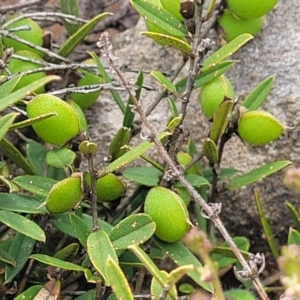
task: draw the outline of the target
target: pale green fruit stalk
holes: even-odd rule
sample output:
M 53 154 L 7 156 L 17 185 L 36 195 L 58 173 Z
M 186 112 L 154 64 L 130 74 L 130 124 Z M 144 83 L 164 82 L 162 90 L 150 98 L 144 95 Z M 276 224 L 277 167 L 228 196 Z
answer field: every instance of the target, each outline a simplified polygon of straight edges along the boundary
M 284 127 L 274 116 L 269 113 L 265 111 L 258 110 L 256 111 L 250 111 L 243 114 L 240 118 L 238 122 L 238 133 L 242 140 L 252 145 L 264 145 L 278 138 L 282 134 Z
M 255 19 L 260 17 L 266 14 L 273 9 L 276 4 L 277 4 L 278 0 L 227 0 L 228 7 L 232 10 L 232 12 L 238 16 L 239 17 L 245 19 Z
M 29 101 L 27 105 L 27 112 L 28 118 L 35 118 L 48 113 L 56 113 L 56 116 L 46 119 L 32 125 L 33 128 L 37 135 L 41 138 L 46 142 L 59 146 L 64 144 L 74 137 L 79 133 L 80 129 L 80 125 L 78 117 L 76 113 L 72 107 L 64 101 L 55 96 L 47 94 L 40 94 Z
M 245 33 L 248 33 L 254 36 L 258 34 L 263 26 L 264 20 L 264 18 L 262 17 L 256 19 L 248 20 L 242 19 L 238 19 L 227 10 L 218 18 L 218 23 L 222 28 L 224 32 L 224 39 L 228 42 L 232 41 L 234 39 L 238 36 Z
M 185 235 L 189 228 L 189 217 L 187 209 L 183 201 L 178 194 L 168 189 L 163 187 L 158 186 L 152 188 L 148 193 L 145 200 L 144 209 L 145 213 L 149 215 L 153 220 L 156 224 L 156 228 L 155 235 L 160 239 L 166 242 L 174 242 L 178 241 Z
M 63 213 L 68 211 L 76 207 L 80 202 L 83 196 L 82 179 L 81 173 L 75 173 L 70 177 L 62 180 L 54 185 L 51 189 L 46 199 L 46 207 L 50 213 Z
M 221 75 L 203 86 L 201 89 L 200 98 L 200 103 L 204 114 L 208 119 L 212 119 L 215 112 L 226 97 L 232 99 L 234 99 L 235 96 L 233 88 L 229 80 L 223 75 Z

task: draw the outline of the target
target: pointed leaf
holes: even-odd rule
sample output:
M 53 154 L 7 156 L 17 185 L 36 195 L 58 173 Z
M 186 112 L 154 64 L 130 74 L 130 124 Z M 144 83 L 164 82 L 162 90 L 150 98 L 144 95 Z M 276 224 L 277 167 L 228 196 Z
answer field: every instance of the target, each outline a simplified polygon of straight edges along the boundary
M 285 205 L 286 205 L 290 213 L 296 228 L 300 233 L 300 216 L 298 212 L 296 207 L 288 201 L 285 201 Z
M 5 263 L 10 265 L 14 267 L 16 267 L 16 262 L 14 258 L 6 251 L 5 250 L 0 248 L 0 261 L 5 262 Z
M 138 245 L 143 243 L 151 237 L 154 233 L 156 226 L 152 219 L 146 214 L 141 213 L 139 214 L 135 214 L 131 215 L 124 219 L 115 226 L 109 233 L 109 237 L 112 242 L 114 247 L 116 250 L 121 249 L 125 249 L 129 247 L 127 246 L 134 245 Z
M 134 300 L 129 284 L 124 274 L 116 261 L 109 256 L 106 262 L 106 271 L 108 283 L 111 287 L 114 292 L 117 299 L 128 300 Z
M 58 148 L 60 149 L 56 149 L 49 151 L 48 152 L 46 156 L 46 161 L 47 165 L 57 168 L 65 168 L 69 166 L 74 162 L 76 155 L 71 149 L 63 148 Z
M 113 161 L 118 158 L 125 154 L 127 151 L 126 149 L 122 148 L 124 145 L 128 145 L 130 140 L 130 132 L 128 128 L 127 127 L 124 127 L 120 128 L 112 140 L 110 144 L 109 150 L 110 158 L 111 156 L 111 161 Z
M 10 113 L 0 118 L 0 141 L 3 138 L 9 129 L 14 120 L 19 114 L 17 113 Z
M 35 285 L 30 287 L 22 293 L 18 295 L 18 296 L 13 299 L 15 300 L 36 300 L 35 297 L 43 287 L 42 285 Z
M 265 177 L 273 174 L 287 166 L 291 164 L 291 162 L 289 161 L 276 161 L 278 162 L 273 162 L 253 170 L 245 174 L 238 176 L 234 177 L 229 183 L 228 188 L 233 190 L 252 183 L 257 181 Z
M 87 239 L 91 231 L 90 229 L 84 221 L 83 219 L 74 214 L 70 214 L 70 223 L 72 227 L 76 237 L 84 248 L 86 249 L 87 247 Z
M 45 168 L 46 164 L 45 163 L 46 155 L 47 151 L 43 145 L 33 140 L 29 140 L 27 145 L 26 146 L 26 156 L 29 162 L 37 175 L 42 176 L 44 173 Z
M 78 2 L 77 0 L 60 0 L 60 8 L 62 13 L 71 15 L 79 17 L 79 13 Z M 80 27 L 80 25 L 69 22 L 66 20 L 65 19 L 64 24 L 66 29 L 69 35 L 73 35 Z
M 153 167 L 133 167 L 131 168 L 127 168 L 123 171 L 122 176 L 125 178 L 143 185 L 148 186 L 154 186 L 158 185 L 160 178 L 163 174 L 162 172 Z
M 6 82 L 2 84 L 1 83 L 0 90 L 1 100 L 2 102 L 2 98 L 6 97 L 8 95 L 14 90 L 15 86 L 16 86 L 23 75 L 19 75 L 19 76 L 14 77 Z
M 170 106 L 171 112 L 173 118 L 178 117 L 179 117 L 179 113 L 180 114 L 178 109 L 174 100 L 170 98 L 167 99 Z M 175 88 L 176 90 L 176 87 Z
M 109 16 L 113 14 L 111 13 L 106 12 L 98 15 L 91 20 L 87 23 L 85 24 L 77 31 L 61 46 L 59 51 L 58 54 L 59 55 L 63 57 L 68 57 L 73 51 L 84 39 L 91 31 L 101 20 L 107 16 Z
M 263 104 L 270 92 L 274 83 L 275 77 L 276 76 L 270 76 L 261 82 L 245 99 L 241 104 L 241 105 L 245 107 L 249 110 L 255 110 L 257 109 Z
M 247 33 L 240 35 L 230 42 L 224 46 L 222 47 L 214 53 L 204 61 L 204 65 L 203 70 L 207 70 L 207 69 L 212 67 L 216 64 L 222 61 L 228 57 L 229 56 L 230 56 L 238 50 L 246 43 L 250 40 L 253 39 L 253 36 Z
M 209 185 L 209 183 L 205 177 L 195 174 L 186 174 L 186 180 L 194 187 L 198 187 L 198 188 L 202 186 Z M 176 182 L 174 186 L 179 187 L 184 187 L 184 185 L 179 181 L 177 182 Z
M 218 163 L 219 159 L 218 155 L 218 151 L 217 147 L 215 143 L 212 139 L 208 138 L 206 138 L 203 143 L 203 153 L 205 156 L 209 161 L 209 162 L 213 164 Z
M 54 257 L 61 260 L 66 261 L 73 261 L 76 257 L 80 248 L 80 245 L 77 243 L 72 243 L 68 245 L 60 250 L 56 253 L 55 253 Z
M 296 230 L 292 228 L 289 228 L 288 241 L 288 245 L 296 244 L 296 245 L 300 246 L 300 233 Z

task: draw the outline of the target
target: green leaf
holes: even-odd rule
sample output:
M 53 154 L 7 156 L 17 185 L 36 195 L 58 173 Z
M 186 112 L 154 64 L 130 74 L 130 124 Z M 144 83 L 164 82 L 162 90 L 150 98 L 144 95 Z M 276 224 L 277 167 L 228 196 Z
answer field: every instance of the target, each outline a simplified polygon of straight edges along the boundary
M 14 89 L 23 75 L 20 75 L 13 78 L 2 84 L 1 83 L 0 89 L 1 101 L 3 100 L 1 99 L 9 95 Z
M 45 242 L 46 239 L 44 231 L 34 222 L 29 219 L 29 217 L 25 217 L 20 215 L 13 212 L 7 211 L 2 210 L 1 212 L 0 210 L 0 222 L 4 223 L 4 224 L 18 232 L 23 234 L 35 240 L 42 241 L 40 242 Z
M 229 178 L 233 176 L 237 173 L 239 172 L 239 171 L 233 168 L 221 168 L 220 171 L 219 176 L 219 180 L 224 180 Z M 213 179 L 213 174 L 212 169 L 204 169 L 206 170 L 202 170 L 203 177 L 205 177 L 210 184 L 212 183 Z
M 151 143 L 148 141 L 144 141 L 137 146 L 132 149 L 116 160 L 109 165 L 106 170 L 107 173 L 113 172 L 118 169 L 122 167 L 123 167 L 139 157 L 145 152 L 151 148 L 154 144 L 155 143 Z M 158 138 L 161 139 L 165 137 L 166 136 L 170 135 L 170 133 L 164 132 L 160 134 L 159 134 Z
M 22 293 L 18 295 L 18 296 L 13 299 L 15 300 L 34 300 L 34 298 L 39 292 L 43 287 L 42 285 L 35 285 L 30 287 Z
M 159 299 L 163 292 L 165 292 L 164 289 L 164 287 L 168 286 L 171 290 L 172 287 L 172 292 L 175 297 L 176 300 L 177 298 L 177 292 L 176 287 L 172 285 L 168 285 L 167 278 L 168 280 L 168 273 L 165 271 L 160 271 L 161 274 L 164 279 L 164 283 L 163 285 L 157 281 L 155 277 L 152 278 L 151 283 L 150 289 L 151 295 L 154 299 Z M 174 297 L 172 297 L 169 295 L 163 299 L 170 300 L 174 299 Z
M 0 248 L 0 261 L 5 262 L 7 264 L 11 265 L 12 267 L 16 267 L 16 262 L 14 258 L 6 251 L 4 249 Z
M 167 125 L 167 130 L 171 133 L 173 134 L 174 133 L 176 128 L 181 124 L 183 119 L 183 115 L 181 114 L 177 117 L 175 117 L 170 120 Z
M 205 60 L 204 63 L 203 71 L 214 66 L 216 64 L 222 61 L 233 54 L 238 50 L 246 43 L 250 40 L 253 39 L 253 36 L 247 33 L 240 35 L 233 40 L 222 47 Z
M 7 283 L 11 282 L 14 278 L 14 277 L 18 275 L 23 268 L 32 252 L 33 248 L 35 244 L 35 241 L 29 237 L 22 234 L 18 232 L 15 237 L 14 237 L 9 249 L 9 253 L 14 259 L 16 263 L 16 266 L 6 265 L 5 270 L 5 283 Z
M 131 0 L 130 2 L 134 8 L 144 19 L 158 27 L 167 32 L 172 36 L 183 37 L 187 34 L 186 29 L 180 21 L 175 18 L 172 14 L 163 8 L 153 4 L 149 1 L 143 0 Z
M 194 86 L 193 90 L 199 88 L 213 79 L 223 74 L 227 71 L 234 66 L 235 62 L 233 61 L 224 61 L 212 66 L 207 70 L 203 71 L 198 75 L 196 77 Z M 185 89 L 187 81 L 187 78 L 183 78 L 183 79 L 176 83 L 177 93 L 182 93 Z
M 76 237 L 84 248 L 86 249 L 87 247 L 87 239 L 88 237 L 91 232 L 90 227 L 87 226 L 83 219 L 74 214 L 69 214 L 70 219 L 70 223 L 72 227 Z
M 46 154 L 47 152 L 43 145 L 33 140 L 29 140 L 27 145 L 26 146 L 26 156 L 29 162 L 37 175 L 42 176 L 44 173 L 45 168 L 46 164 L 45 165 Z
M 237 258 L 232 250 L 229 246 L 227 242 L 223 242 L 223 243 L 213 249 L 211 256 L 212 260 L 216 261 L 218 265 L 219 269 L 224 267 L 229 266 L 237 262 Z M 249 253 L 247 251 L 249 250 L 250 244 L 248 240 L 244 237 L 240 236 L 242 237 L 234 237 L 233 239 L 238 248 L 244 256 L 246 258 L 248 258 Z
M 114 292 L 117 299 L 128 300 L 132 300 L 134 299 L 128 282 L 124 274 L 116 261 L 109 256 L 106 262 L 106 273 L 108 282 Z
M 187 43 L 178 38 L 164 34 L 160 33 L 145 31 L 144 31 L 140 33 L 140 34 L 150 38 L 154 40 L 156 42 L 165 46 L 170 46 L 182 51 L 183 52 L 184 52 L 191 55 L 191 46 Z
M 245 99 L 241 104 L 241 105 L 245 107 L 249 110 L 255 110 L 257 109 L 263 104 L 270 92 L 274 83 L 275 77 L 276 76 L 270 76 L 261 82 Z
M 241 187 L 255 182 L 265 177 L 273 174 L 287 166 L 291 164 L 291 162 L 289 161 L 276 161 L 278 162 L 273 162 L 253 170 L 245 174 L 237 176 L 230 181 L 228 187 L 228 189 L 232 189 L 230 190 L 236 189 Z
M 171 110 L 172 118 L 179 117 L 180 114 L 178 109 L 174 100 L 170 98 L 167 98 L 169 105 Z M 175 88 L 176 90 L 176 87 Z
M 109 258 L 115 261 L 115 263 L 118 263 L 118 258 L 112 243 L 109 238 L 106 232 L 102 230 L 92 233 L 88 236 L 87 243 L 87 251 L 90 259 L 93 265 L 96 269 L 102 276 L 105 280 L 107 284 L 108 282 L 107 271 L 107 267 L 106 262 Z
M 20 115 L 17 113 L 10 113 L 0 118 L 0 140 L 2 140 L 2 139 L 5 135 L 9 129 L 9 128 L 13 122 L 16 117 L 16 116 Z
M 163 174 L 162 172 L 153 167 L 133 167 L 131 168 L 127 168 L 123 171 L 122 176 L 125 178 L 143 185 L 148 186 L 154 186 L 158 185 L 160 178 Z
M 27 191 L 40 196 L 46 197 L 53 186 L 53 185 L 57 183 L 58 181 L 51 178 L 47 178 L 39 176 L 29 175 L 20 175 L 22 176 L 15 177 L 12 181 L 20 187 Z
M 130 132 L 128 128 L 127 127 L 123 127 L 121 128 L 120 128 L 112 140 L 110 144 L 109 150 L 110 158 L 111 156 L 111 161 L 113 161 L 125 154 L 127 151 L 125 148 L 121 149 L 124 145 L 128 145 L 130 140 Z
M 83 295 L 80 296 L 75 298 L 75 300 L 94 300 L 96 296 L 96 292 L 94 288 L 93 290 L 85 291 Z
M 298 230 L 297 232 L 297 230 L 293 228 L 289 228 L 288 241 L 287 240 L 288 245 L 296 244 L 296 245 L 300 246 L 300 234 Z
M 77 0 L 60 0 L 60 8 L 62 13 L 70 15 L 79 17 L 79 13 L 78 2 Z M 75 32 L 79 30 L 80 26 L 79 24 L 74 24 L 73 22 L 69 22 L 65 20 L 64 23 L 66 29 L 69 35 L 73 35 Z
M 208 138 L 206 138 L 203 143 L 203 153 L 205 156 L 209 161 L 209 162 L 213 164 L 218 163 L 219 159 L 218 155 L 218 151 L 217 147 L 215 143 L 212 139 Z
M 185 176 L 187 181 L 194 187 L 198 187 L 198 188 L 202 186 L 209 185 L 210 185 L 206 178 L 203 177 L 199 175 L 195 174 L 186 174 Z M 176 182 L 174 186 L 177 187 L 184 187 L 184 185 L 179 181 L 177 182 Z
M 27 196 L 17 194 L 7 193 L 1 193 L 0 209 L 3 210 L 12 211 L 21 213 L 42 214 L 46 214 L 48 210 L 44 207 L 46 206 L 41 206 L 41 202 L 33 198 L 31 198 Z
M 254 192 L 255 201 L 259 216 L 260 220 L 265 236 L 266 239 L 272 252 L 272 253 L 276 259 L 279 257 L 279 248 L 275 239 L 272 231 L 268 221 L 265 214 L 260 197 L 259 191 L 255 189 Z
M 11 143 L 5 138 L 1 138 L 3 139 L 0 142 L 0 149 L 3 153 L 5 155 L 9 158 L 18 166 L 23 169 L 26 173 L 30 174 L 34 174 L 34 171 L 32 167 L 25 158 L 19 150 Z
M 132 127 L 134 119 L 135 114 L 132 110 L 133 101 L 131 97 L 130 96 L 127 102 L 125 113 L 124 112 L 123 126 L 130 128 Z M 135 96 L 137 100 L 139 100 L 141 95 L 142 87 L 144 79 L 144 75 L 141 69 L 138 74 L 137 79 L 135 84 L 137 88 L 135 92 Z
M 98 15 L 91 20 L 87 23 L 85 24 L 77 31 L 61 46 L 59 51 L 58 54 L 59 55 L 63 57 L 68 57 L 73 51 L 84 39 L 97 24 L 103 19 L 108 16 L 112 15 L 112 13 L 107 12 Z
M 55 149 L 48 152 L 46 156 L 46 161 L 47 165 L 57 168 L 65 168 L 69 166 L 73 163 L 76 156 L 76 155 L 72 150 L 65 148 L 57 148 L 59 149 Z
M 152 219 L 146 214 L 141 213 L 139 214 L 135 214 L 131 215 L 124 219 L 115 226 L 109 233 L 109 237 L 112 242 L 114 247 L 116 250 L 129 248 L 127 246 L 134 245 L 138 245 L 143 243 L 151 237 L 154 233 L 156 226 Z
M 157 245 L 179 266 L 192 265 L 196 268 L 203 268 L 203 267 L 199 260 L 180 242 L 171 243 L 167 243 L 160 240 L 154 236 L 154 240 Z M 200 280 L 200 278 L 199 273 L 194 270 L 193 270 L 187 273 L 187 275 L 191 278 L 199 285 L 209 292 L 213 292 L 213 285 L 210 283 L 204 282 Z
M 232 289 L 224 292 L 226 299 L 237 300 L 255 300 L 256 298 L 251 293 L 251 292 L 245 290 L 237 289 Z
M 296 207 L 288 201 L 285 201 L 285 205 L 286 205 L 290 213 L 296 228 L 300 233 L 300 216 L 298 212 Z
M 29 257 L 47 265 L 53 266 L 59 268 L 67 270 L 81 272 L 85 272 L 85 268 L 81 266 L 68 262 L 65 261 L 57 258 L 42 254 L 34 254 Z
M 99 58 L 95 53 L 89 52 L 89 53 L 93 59 L 97 66 L 98 70 L 103 78 L 105 84 L 106 83 L 111 83 L 112 81 L 112 80 L 109 75 L 108 75 Z M 123 114 L 125 114 L 126 108 L 122 99 L 117 91 L 112 90 L 110 91 L 116 103 L 119 107 Z M 130 126 L 125 126 L 128 127 Z
M 73 261 L 76 257 L 80 248 L 79 244 L 77 243 L 72 243 L 68 245 L 60 250 L 56 253 L 55 253 L 54 257 L 61 260 L 66 261 Z
M 47 76 L 36 81 L 16 91 L 1 99 L 0 104 L 0 111 L 1 111 L 10 106 L 14 104 L 26 96 L 30 95 L 33 92 L 37 89 L 43 86 L 51 81 L 60 79 L 60 77 L 52 75 L 53 76 Z

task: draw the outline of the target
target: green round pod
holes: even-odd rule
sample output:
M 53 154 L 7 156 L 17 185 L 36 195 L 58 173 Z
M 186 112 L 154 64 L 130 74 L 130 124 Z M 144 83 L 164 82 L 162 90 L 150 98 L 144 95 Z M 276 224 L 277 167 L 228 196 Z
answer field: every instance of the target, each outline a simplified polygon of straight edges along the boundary
M 82 184 L 81 173 L 75 173 L 70 177 L 62 180 L 55 184 L 51 189 L 46 199 L 46 207 L 50 213 L 56 214 L 57 213 L 63 213 L 68 211 L 76 207 L 81 200 L 83 196 L 83 191 Z
M 88 108 L 94 104 L 98 98 L 101 92 L 99 91 L 95 91 L 97 92 L 92 92 L 87 94 L 79 93 L 71 93 L 71 97 L 73 101 L 77 103 L 83 110 Z M 86 70 L 82 69 L 79 70 L 83 77 L 78 82 L 77 86 L 83 86 L 88 85 L 99 84 L 103 82 L 102 77 L 96 75 Z M 84 64 L 94 64 L 94 63 L 93 59 L 89 59 L 85 61 L 84 60 Z
M 25 26 L 29 27 L 29 30 L 21 30 L 12 32 L 12 34 L 16 35 L 18 37 L 38 46 L 42 46 L 43 42 L 43 31 L 39 25 L 36 22 L 29 18 L 24 18 L 13 23 L 6 28 L 9 29 L 13 29 L 18 27 Z M 39 51 L 20 42 L 13 39 L 7 37 L 3 37 L 2 39 L 3 43 L 6 48 L 13 48 L 14 52 L 22 50 L 28 50 L 35 53 L 39 55 L 44 55 Z M 10 20 L 15 17 L 17 16 L 13 16 L 7 20 L 11 21 Z
M 11 57 L 9 61 L 8 68 L 8 69 L 11 73 L 12 74 L 16 74 L 20 72 L 23 72 L 36 69 L 43 67 L 43 64 L 34 63 L 29 61 L 25 61 L 17 58 Z M 15 87 L 14 90 L 15 91 L 30 84 L 31 83 L 40 79 L 46 76 L 45 72 L 38 72 L 32 74 L 26 75 L 21 78 Z M 14 54 L 27 58 L 32 59 L 39 61 L 42 61 L 42 58 L 37 54 L 33 52 L 26 50 L 20 50 L 22 51 L 18 51 Z M 45 89 L 44 87 L 41 87 L 34 92 L 36 93 L 42 93 L 46 90 Z
M 219 108 L 220 105 L 223 101 L 225 97 L 232 99 L 235 97 L 234 91 L 232 86 L 229 80 L 223 75 L 222 75 L 212 80 L 206 84 L 201 88 L 200 97 L 199 99 L 202 110 L 204 114 L 208 119 L 212 119 L 215 111 Z
M 284 127 L 274 116 L 269 113 L 265 111 L 258 110 L 256 111 L 250 111 L 243 114 L 240 118 L 238 122 L 238 133 L 242 140 L 252 145 L 264 145 L 278 138 L 282 134 Z
M 56 113 L 56 115 L 49 118 L 36 123 L 32 124 L 32 126 L 37 135 L 41 138 L 46 142 L 59 146 L 64 144 L 78 134 L 80 130 L 80 123 L 77 115 L 73 108 L 68 104 L 64 101 L 55 96 L 46 94 L 40 94 L 29 101 L 27 105 L 27 112 L 28 118 L 35 118 L 48 113 Z
M 155 235 L 160 239 L 166 242 L 175 242 L 180 240 L 185 235 L 189 228 L 189 217 L 187 209 L 183 201 L 179 195 L 172 191 L 168 189 L 163 187 L 158 186 L 150 189 L 146 197 L 144 205 L 144 212 L 150 216 L 156 224 Z
M 228 42 L 232 41 L 234 39 L 240 35 L 246 33 L 248 33 L 254 36 L 258 34 L 263 26 L 264 21 L 264 17 L 262 17 L 255 19 L 248 20 L 242 19 L 238 19 L 227 10 L 225 10 L 223 14 L 218 18 L 218 22 L 219 24 L 222 28 L 224 32 L 224 39 Z
M 239 17 L 245 19 L 255 19 L 260 17 L 266 14 L 273 9 L 276 4 L 277 4 L 278 0 L 262 0 L 264 1 L 258 0 L 227 0 L 228 7 L 232 10 L 232 12 L 238 16 Z

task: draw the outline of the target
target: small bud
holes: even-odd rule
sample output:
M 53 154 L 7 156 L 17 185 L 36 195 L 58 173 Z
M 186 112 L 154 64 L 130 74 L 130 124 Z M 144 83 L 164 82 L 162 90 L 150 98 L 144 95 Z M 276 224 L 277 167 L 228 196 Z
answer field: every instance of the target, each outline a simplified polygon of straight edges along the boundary
M 283 180 L 284 184 L 291 189 L 296 193 L 300 193 L 300 165 L 293 165 L 286 168 L 285 173 Z

